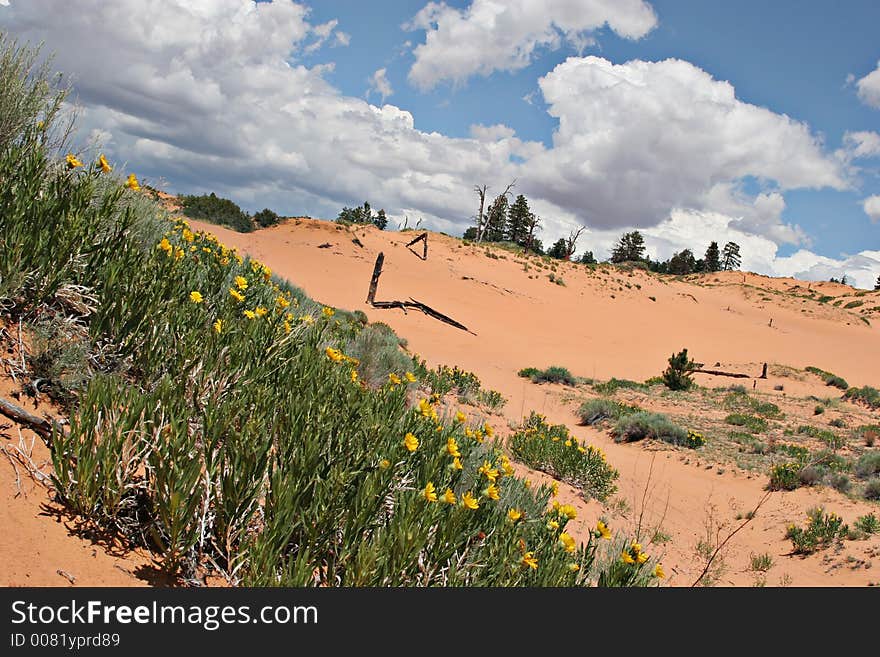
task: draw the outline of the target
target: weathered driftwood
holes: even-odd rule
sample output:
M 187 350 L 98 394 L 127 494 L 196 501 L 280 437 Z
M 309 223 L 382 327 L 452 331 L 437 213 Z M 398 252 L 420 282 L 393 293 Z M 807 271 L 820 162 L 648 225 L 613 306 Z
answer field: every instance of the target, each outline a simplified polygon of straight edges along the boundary
M 334 245 L 333 244 L 328 242 L 326 243 L 319 244 L 317 248 L 322 249 L 330 248 Z
M 698 373 L 709 374 L 717 376 L 723 376 L 735 378 L 752 378 L 750 375 L 738 373 L 731 373 L 715 370 L 697 369 L 692 372 Z
M 412 252 L 423 260 L 427 260 L 428 252 L 428 234 L 429 233 L 425 232 L 412 240 L 405 246 Z M 421 255 L 411 248 L 414 245 L 419 241 L 423 241 L 423 254 Z
M 366 301 L 373 307 L 386 309 L 391 308 L 401 308 L 405 313 L 408 308 L 416 309 L 431 317 L 455 327 L 473 334 L 466 326 L 455 320 L 423 303 L 412 298 L 408 301 L 392 300 L 394 301 L 376 301 L 375 297 L 379 279 L 381 275 L 384 262 L 384 253 L 380 252 L 377 257 L 371 279 Z
M 42 437 L 47 439 L 51 437 L 54 422 L 35 416 L 24 409 L 0 397 L 0 413 L 20 424 L 27 426 Z

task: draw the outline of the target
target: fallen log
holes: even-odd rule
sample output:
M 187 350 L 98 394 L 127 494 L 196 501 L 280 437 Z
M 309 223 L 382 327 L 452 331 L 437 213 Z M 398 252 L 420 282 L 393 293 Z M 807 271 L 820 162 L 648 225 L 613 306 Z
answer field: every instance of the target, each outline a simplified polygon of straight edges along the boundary
M 425 232 L 412 240 L 405 246 L 413 253 L 419 257 L 423 260 L 427 260 L 428 252 L 428 234 L 429 233 Z M 423 243 L 423 254 L 419 255 L 416 251 L 414 251 L 411 247 L 420 241 L 424 242 Z
M 715 370 L 698 369 L 692 371 L 695 373 L 700 373 L 709 374 L 717 376 L 723 376 L 735 378 L 753 378 L 747 374 L 735 373 L 731 373 Z
M 50 439 L 54 425 L 58 426 L 57 423 L 35 416 L 24 409 L 0 397 L 0 413 L 20 424 L 24 425 L 28 427 L 45 439 Z

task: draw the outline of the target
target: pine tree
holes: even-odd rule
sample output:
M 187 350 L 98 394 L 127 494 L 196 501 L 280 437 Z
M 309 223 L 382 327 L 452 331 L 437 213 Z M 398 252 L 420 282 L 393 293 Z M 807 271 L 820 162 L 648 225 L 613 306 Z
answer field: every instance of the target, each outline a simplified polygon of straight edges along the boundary
M 611 262 L 617 263 L 629 261 L 643 261 L 645 248 L 643 236 L 637 231 L 633 231 L 625 234 L 619 239 L 612 252 L 611 257 Z
M 486 228 L 484 235 L 484 240 L 492 242 L 499 242 L 504 240 L 507 221 L 507 214 L 509 203 L 506 195 L 499 195 L 493 202 L 487 211 Z
M 714 241 L 712 241 L 705 252 L 704 261 L 705 270 L 709 272 L 716 272 L 721 270 L 721 264 L 718 243 Z
M 508 217 L 506 229 L 506 239 L 520 245 L 524 245 L 527 239 L 529 230 L 529 218 L 531 214 L 527 200 L 524 195 L 519 194 L 508 210 Z
M 560 259 L 566 259 L 568 256 L 568 244 L 565 238 L 559 238 L 547 252 L 547 255 L 553 258 Z
M 593 254 L 593 252 L 588 250 L 580 258 L 579 262 L 583 264 L 596 264 L 596 260 Z
M 880 276 L 879 274 L 876 282 L 874 288 L 875 291 L 880 291 Z
M 694 271 L 696 262 L 692 253 L 689 249 L 686 249 L 673 255 L 668 264 L 668 273 L 680 275 L 689 274 Z
M 739 268 L 741 264 L 740 249 L 739 245 L 731 241 L 726 244 L 722 251 L 721 258 L 722 263 L 721 268 L 726 271 L 734 270 Z
M 665 385 L 672 390 L 687 390 L 693 385 L 692 372 L 698 370 L 702 367 L 702 363 L 696 363 L 688 358 L 687 349 L 685 348 L 680 352 L 671 356 L 668 361 L 668 367 L 662 374 L 662 379 Z

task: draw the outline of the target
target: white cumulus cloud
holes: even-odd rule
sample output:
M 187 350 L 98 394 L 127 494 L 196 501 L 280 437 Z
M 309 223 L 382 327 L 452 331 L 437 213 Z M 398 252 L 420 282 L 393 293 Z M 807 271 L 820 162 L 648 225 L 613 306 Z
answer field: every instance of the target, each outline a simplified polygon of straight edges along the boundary
M 877 68 L 856 82 L 858 97 L 866 104 L 872 107 L 880 109 L 880 61 L 878 61 Z
M 408 79 L 419 88 L 430 89 L 442 81 L 463 82 L 473 75 L 486 76 L 497 70 L 512 71 L 527 67 L 539 48 L 558 48 L 564 41 L 581 50 L 592 43 L 589 33 L 606 25 L 617 34 L 628 39 L 638 39 L 652 30 L 658 22 L 651 5 L 641 0 L 474 0 L 466 9 L 457 9 L 440 2 L 429 2 L 404 28 L 413 30 L 422 29 L 426 31 L 426 40 L 412 51 L 415 57 Z
M 872 221 L 880 221 L 880 195 L 873 195 L 863 200 L 863 208 L 866 214 L 870 217 Z
M 374 72 L 372 76 L 370 76 L 368 94 L 374 92 L 378 94 L 383 101 L 394 93 L 393 87 L 387 77 L 387 68 L 380 68 Z

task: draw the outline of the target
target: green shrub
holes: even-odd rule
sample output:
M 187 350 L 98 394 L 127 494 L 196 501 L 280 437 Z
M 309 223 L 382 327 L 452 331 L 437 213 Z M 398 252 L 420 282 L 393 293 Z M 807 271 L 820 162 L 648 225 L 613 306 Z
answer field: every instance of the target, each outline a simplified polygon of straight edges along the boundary
M 564 425 L 548 425 L 542 416 L 533 411 L 526 421 L 509 439 L 508 443 L 515 457 L 530 467 L 546 472 L 583 490 L 585 495 L 603 501 L 609 498 L 617 490 L 614 482 L 619 476 L 617 471 L 608 465 L 601 450 L 590 445 L 581 445 Z
M 880 451 L 874 450 L 863 453 L 859 458 L 854 467 L 855 474 L 861 478 L 868 478 L 880 473 Z
M 826 513 L 820 508 L 812 508 L 807 513 L 808 520 L 805 527 L 799 527 L 793 524 L 789 525 L 785 537 L 792 541 L 794 554 L 810 554 L 821 548 L 826 547 L 834 542 L 843 540 L 847 535 L 849 530 L 840 517 L 833 513 Z
M 802 462 L 806 462 L 809 457 L 810 453 L 808 449 L 801 446 L 782 443 L 778 443 L 773 450 L 777 453 L 784 454 Z
M 828 425 L 838 428 L 846 428 L 846 421 L 841 418 L 835 418 L 830 421 Z
M 525 368 L 519 371 L 518 375 L 525 378 L 530 378 L 533 383 L 549 382 L 552 383 L 560 383 L 570 386 L 575 386 L 577 381 L 567 368 L 559 366 L 551 366 L 546 369 L 542 370 L 533 367 Z
M 850 309 L 862 306 L 864 302 L 859 300 L 856 300 L 849 302 L 844 305 L 844 309 Z
M 859 530 L 870 535 L 880 533 L 880 520 L 873 512 L 871 513 L 860 517 L 854 522 L 854 526 Z
M 863 425 L 853 430 L 851 436 L 856 439 L 863 441 L 866 446 L 873 447 L 880 436 L 880 425 Z
M 239 232 L 250 232 L 254 230 L 254 225 L 250 216 L 231 200 L 216 196 L 214 192 L 200 196 L 188 195 L 180 196 L 183 214 L 189 218 L 201 220 L 229 227 Z
M 849 387 L 847 383 L 843 378 L 814 366 L 808 366 L 805 370 L 820 377 L 826 384 L 826 385 L 836 387 L 840 389 L 845 390 Z
M 612 378 L 606 382 L 596 383 L 592 385 L 593 389 L 598 393 L 604 395 L 613 395 L 619 389 L 625 389 L 646 390 L 650 387 L 649 384 L 636 382 L 631 380 Z
M 625 415 L 640 411 L 641 409 L 635 406 L 620 403 L 604 398 L 598 398 L 585 401 L 579 408 L 577 412 L 581 424 L 588 425 L 599 423 L 605 420 L 615 420 Z
M 814 408 L 814 415 L 818 415 L 824 413 L 825 409 L 823 405 L 816 405 Z
M 348 355 L 358 360 L 357 370 L 361 379 L 373 387 L 380 387 L 388 382 L 390 373 L 401 376 L 412 369 L 412 359 L 401 351 L 398 337 L 390 327 L 383 323 L 377 322 L 366 326 L 357 331 L 356 335 L 348 341 L 344 349 Z
M 667 369 L 663 372 L 662 377 L 664 383 L 670 390 L 689 390 L 693 385 L 692 372 L 702 366 L 687 358 L 688 357 L 686 348 L 677 354 L 673 354 L 669 359 Z
M 616 442 L 632 442 L 648 438 L 653 438 L 677 445 L 686 445 L 690 443 L 687 430 L 675 424 L 662 414 L 641 411 L 625 415 L 618 419 L 611 432 Z
M 773 466 L 770 471 L 770 480 L 768 485 L 770 490 L 784 490 L 789 491 L 797 489 L 800 485 L 800 478 L 799 476 L 802 466 L 794 463 L 785 463 Z
M 273 210 L 266 208 L 254 214 L 253 219 L 256 224 L 263 228 L 273 226 L 279 224 L 281 219 Z
M 865 499 L 874 500 L 880 500 L 880 477 L 874 477 L 866 482 L 862 494 Z
M 861 388 L 854 387 L 847 389 L 844 395 L 846 399 L 855 402 L 863 403 L 873 410 L 880 409 L 880 391 L 870 386 L 865 386 Z
M 762 418 L 750 415 L 738 413 L 734 413 L 728 415 L 725 419 L 726 423 L 736 426 L 740 426 L 745 428 L 752 433 L 762 433 L 767 430 L 768 426 L 767 421 Z

